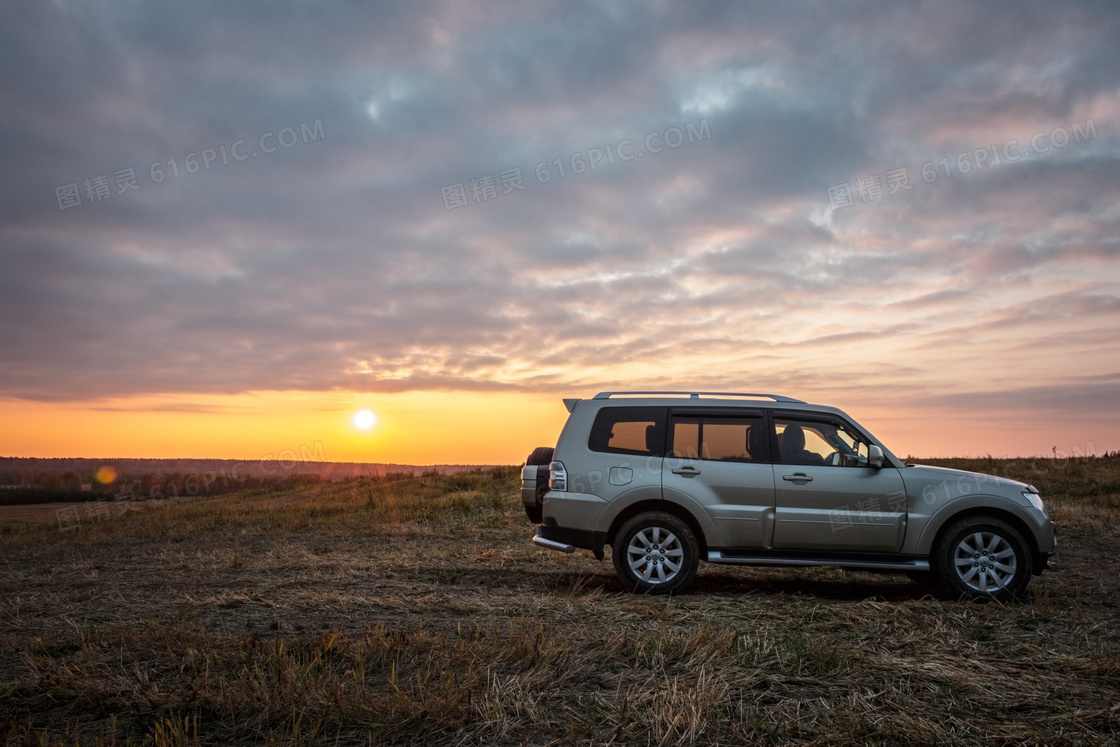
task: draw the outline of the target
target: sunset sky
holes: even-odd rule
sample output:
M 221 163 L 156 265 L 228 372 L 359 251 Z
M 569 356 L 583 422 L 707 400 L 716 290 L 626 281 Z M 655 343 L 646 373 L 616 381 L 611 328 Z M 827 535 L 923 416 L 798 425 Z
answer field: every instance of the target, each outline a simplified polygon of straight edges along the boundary
M 41 0 L 0 4 L 0 456 L 259 458 L 317 443 L 327 460 L 411 463 L 518 463 L 536 446 L 554 444 L 567 413 L 559 400 L 611 389 L 690 389 L 773 392 L 842 407 L 902 456 L 1023 455 L 1120 450 L 1120 4 L 1100 3 L 823 3 L 468 2 L 357 3 Z M 377 418 L 367 430 L 352 420 L 364 408 Z

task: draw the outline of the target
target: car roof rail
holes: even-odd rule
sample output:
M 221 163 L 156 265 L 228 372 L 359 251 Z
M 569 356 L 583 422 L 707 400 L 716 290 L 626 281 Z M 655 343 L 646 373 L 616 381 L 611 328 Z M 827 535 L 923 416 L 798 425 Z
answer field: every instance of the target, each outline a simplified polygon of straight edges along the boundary
M 787 403 L 806 404 L 803 400 L 793 398 L 781 395 L 761 393 L 702 392 L 682 391 L 607 391 L 596 394 L 593 399 L 608 399 L 615 396 L 662 396 L 666 395 L 687 396 L 691 399 L 698 399 L 702 397 L 711 397 L 715 398 L 726 397 L 761 399 L 770 399 L 778 402 Z

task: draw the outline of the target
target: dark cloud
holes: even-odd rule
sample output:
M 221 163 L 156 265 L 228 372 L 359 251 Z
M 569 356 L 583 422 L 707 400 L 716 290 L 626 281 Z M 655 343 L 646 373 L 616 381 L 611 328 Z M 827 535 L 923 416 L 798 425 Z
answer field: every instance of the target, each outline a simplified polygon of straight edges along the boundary
M 1097 376 L 1070 376 L 1064 380 L 1041 386 L 1027 386 L 988 390 L 956 392 L 950 395 L 939 395 L 917 398 L 911 403 L 917 407 L 930 407 L 944 410 L 975 411 L 1003 410 L 1008 411 L 1035 411 L 1051 416 L 1056 413 L 1068 417 L 1072 420 L 1090 415 L 1095 419 L 1109 417 L 1108 404 L 1120 401 L 1120 375 L 1108 374 Z

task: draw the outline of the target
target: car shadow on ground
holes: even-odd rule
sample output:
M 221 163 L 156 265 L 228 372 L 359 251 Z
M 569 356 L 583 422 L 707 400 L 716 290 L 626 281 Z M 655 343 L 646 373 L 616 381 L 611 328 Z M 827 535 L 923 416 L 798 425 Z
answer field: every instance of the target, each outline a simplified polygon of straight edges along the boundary
M 747 575 L 740 572 L 702 569 L 693 583 L 674 596 L 685 598 L 715 594 L 731 596 L 744 595 L 789 596 L 813 597 L 824 600 L 903 602 L 930 599 L 941 601 L 954 601 L 956 597 L 931 581 L 909 579 L 903 576 L 885 574 L 879 579 L 873 574 L 860 574 L 860 578 L 814 578 L 796 570 L 762 571 Z M 628 593 L 613 572 L 593 573 L 564 571 L 544 572 L 534 574 L 545 589 L 558 592 L 564 591 L 578 595 L 594 593 Z M 534 583 L 525 578 L 523 583 Z
M 718 572 L 700 574 L 686 593 L 702 593 L 790 595 L 841 601 L 857 601 L 870 600 L 898 602 L 926 599 L 951 600 L 953 596 L 931 581 L 919 581 L 885 573 L 880 579 L 871 574 L 863 574 L 858 578 L 817 578 L 794 571 L 770 572 L 765 574 L 745 576 Z

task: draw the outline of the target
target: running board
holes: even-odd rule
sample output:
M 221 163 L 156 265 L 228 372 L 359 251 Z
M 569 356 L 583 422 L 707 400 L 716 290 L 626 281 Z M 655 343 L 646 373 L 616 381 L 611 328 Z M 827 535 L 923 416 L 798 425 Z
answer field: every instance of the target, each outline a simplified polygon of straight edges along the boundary
M 713 563 L 747 565 L 769 565 L 803 567 L 810 566 L 835 566 L 856 569 L 912 571 L 930 571 L 929 560 L 919 559 L 896 561 L 888 561 L 848 559 L 838 557 L 804 558 L 767 556 L 727 555 L 720 551 L 709 551 L 707 558 L 708 562 Z

